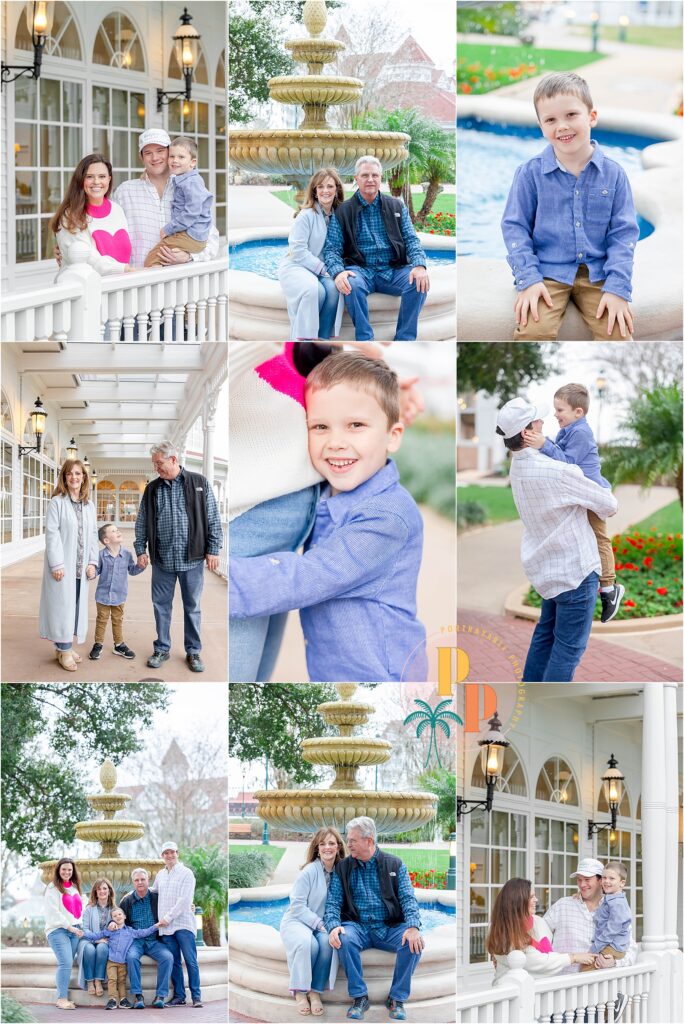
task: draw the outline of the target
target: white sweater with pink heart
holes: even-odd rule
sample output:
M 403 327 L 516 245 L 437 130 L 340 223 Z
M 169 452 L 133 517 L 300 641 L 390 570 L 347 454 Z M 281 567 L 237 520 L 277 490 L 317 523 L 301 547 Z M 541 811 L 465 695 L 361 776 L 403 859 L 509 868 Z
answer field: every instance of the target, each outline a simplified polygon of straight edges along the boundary
M 87 230 L 72 232 L 61 226 L 55 237 L 62 256 L 62 268 L 85 262 L 101 275 L 124 273 L 130 261 L 132 248 L 126 217 L 122 208 L 110 199 L 104 199 L 100 206 L 87 205 L 86 210 L 87 218 Z

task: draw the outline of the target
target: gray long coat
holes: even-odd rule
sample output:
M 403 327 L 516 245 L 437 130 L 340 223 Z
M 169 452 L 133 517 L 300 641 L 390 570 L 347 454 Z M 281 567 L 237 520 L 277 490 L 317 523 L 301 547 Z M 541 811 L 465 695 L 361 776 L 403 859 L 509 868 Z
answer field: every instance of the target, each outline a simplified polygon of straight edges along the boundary
M 69 643 L 73 641 L 76 605 L 75 577 L 76 573 L 78 526 L 76 516 L 68 496 L 57 495 L 49 501 L 46 517 L 46 543 L 40 605 L 39 624 L 40 636 L 56 643 Z M 88 625 L 88 582 L 85 571 L 89 563 L 97 565 L 99 557 L 95 505 L 90 501 L 83 505 L 84 548 L 77 635 L 78 642 L 83 643 L 87 637 Z M 65 575 L 59 583 L 52 577 L 51 570 L 63 565 Z
M 307 991 L 311 988 L 312 972 L 310 947 L 312 934 L 319 920 L 323 918 L 328 891 L 325 879 L 325 870 L 319 858 L 303 867 L 294 883 L 290 893 L 290 905 L 281 922 L 280 929 L 281 938 L 285 947 L 290 974 L 290 989 Z M 334 987 L 339 962 L 337 950 L 333 950 L 329 979 L 329 989 Z
M 315 208 L 307 208 L 297 215 L 288 237 L 289 248 L 279 267 L 279 280 L 287 301 L 291 338 L 317 338 L 319 325 L 318 280 L 326 268 L 321 258 L 327 235 L 327 219 L 317 203 Z M 333 335 L 338 337 L 344 308 L 344 298 L 340 292 Z

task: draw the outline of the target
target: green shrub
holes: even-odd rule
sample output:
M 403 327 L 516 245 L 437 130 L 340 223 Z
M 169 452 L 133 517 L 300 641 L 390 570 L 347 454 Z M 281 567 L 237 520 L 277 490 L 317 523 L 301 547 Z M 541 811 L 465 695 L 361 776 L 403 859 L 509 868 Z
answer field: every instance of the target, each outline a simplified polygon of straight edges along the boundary
M 251 850 L 233 854 L 229 858 L 228 868 L 229 878 L 229 888 L 247 888 L 259 886 L 266 882 L 273 869 L 272 859 L 264 852 L 260 850 Z
M 426 504 L 437 512 L 453 521 L 455 506 L 455 476 L 453 456 L 454 448 L 453 428 L 449 424 L 417 421 L 404 435 L 401 448 L 394 457 L 403 483 L 418 504 Z
M 0 994 L 0 1020 L 5 1024 L 33 1024 L 37 1020 L 27 1009 L 14 999 L 8 995 Z
M 459 502 L 457 508 L 457 529 L 461 530 L 472 526 L 485 524 L 487 517 L 487 512 L 484 506 L 478 502 L 470 501 Z

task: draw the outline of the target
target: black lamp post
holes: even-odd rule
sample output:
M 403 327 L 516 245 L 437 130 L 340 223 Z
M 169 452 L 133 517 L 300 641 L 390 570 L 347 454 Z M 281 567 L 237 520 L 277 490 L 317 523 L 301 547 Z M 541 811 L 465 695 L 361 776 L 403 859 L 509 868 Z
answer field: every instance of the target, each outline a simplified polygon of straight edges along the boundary
M 36 438 L 36 444 L 33 446 L 18 446 L 19 459 L 29 453 L 34 452 L 41 453 L 42 437 L 45 431 L 45 422 L 48 415 L 43 406 L 40 397 L 37 397 L 30 415 L 32 423 L 32 428 Z
M 457 823 L 461 818 L 462 814 L 470 813 L 477 808 L 484 808 L 488 813 L 492 811 L 494 791 L 497 779 L 502 775 L 505 750 L 510 744 L 501 733 L 501 723 L 498 717 L 497 710 L 489 721 L 489 730 L 478 740 L 478 744 L 481 748 L 481 760 L 482 772 L 486 780 L 487 792 L 485 801 L 468 801 L 457 795 Z
M 593 11 L 590 16 L 591 20 L 591 36 L 592 52 L 598 52 L 599 48 L 599 38 L 600 16 L 599 11 Z
M 243 783 L 242 798 L 242 809 L 241 816 L 244 820 L 245 814 L 245 782 L 246 774 L 243 769 L 242 778 Z
M 7 82 L 11 82 L 23 76 L 35 79 L 40 78 L 44 45 L 51 32 L 54 16 L 54 0 L 28 0 L 25 12 L 28 30 L 31 35 L 34 51 L 33 66 L 12 66 L 2 63 L 1 74 L 1 81 L 3 86 Z M 12 75 L 13 70 L 18 73 Z
M 161 112 L 163 104 L 169 104 L 173 99 L 184 97 L 187 102 L 191 99 L 191 87 L 193 72 L 197 65 L 199 57 L 199 42 L 201 37 L 195 28 L 190 24 L 192 17 L 184 7 L 180 25 L 173 38 L 177 60 L 181 68 L 185 82 L 185 89 L 181 92 L 169 93 L 157 88 L 157 112 Z
M 592 835 L 606 829 L 616 830 L 617 814 L 622 797 L 624 776 L 618 768 L 618 762 L 611 753 L 607 769 L 602 777 L 605 798 L 611 812 L 611 822 L 600 823 L 589 820 L 588 825 L 588 838 L 591 839 Z

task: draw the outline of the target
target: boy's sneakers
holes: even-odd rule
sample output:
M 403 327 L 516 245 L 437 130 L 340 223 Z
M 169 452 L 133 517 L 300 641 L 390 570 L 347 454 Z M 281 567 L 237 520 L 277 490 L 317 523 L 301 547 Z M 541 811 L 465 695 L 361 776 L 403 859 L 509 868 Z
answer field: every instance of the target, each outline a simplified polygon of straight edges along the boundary
M 614 1009 L 614 1020 L 615 1024 L 621 1020 L 628 1003 L 628 996 L 624 993 L 618 993 Z
M 602 607 L 601 622 L 605 623 L 613 619 L 617 613 L 623 596 L 625 592 L 625 587 L 621 584 L 615 584 L 612 590 L 607 592 L 600 590 L 600 596 Z
M 133 1006 L 132 1003 L 126 998 L 124 998 L 124 999 L 120 1001 L 119 1006 L 121 1008 L 131 1008 L 132 1010 Z
M 110 999 L 107 1003 L 105 1007 L 106 1010 L 112 1010 L 117 1008 L 117 1003 L 116 999 Z
M 355 998 L 353 1004 L 348 1010 L 346 1015 L 348 1019 L 357 1020 L 363 1020 L 365 1012 L 370 1008 L 370 1003 L 368 998 L 365 994 L 364 996 Z
M 99 643 L 94 643 L 92 648 L 88 656 L 90 660 L 99 660 L 103 647 L 103 645 Z
M 135 658 L 135 654 L 124 642 L 114 645 L 113 649 L 113 653 L 120 656 L 124 657 L 125 659 L 130 660 Z

